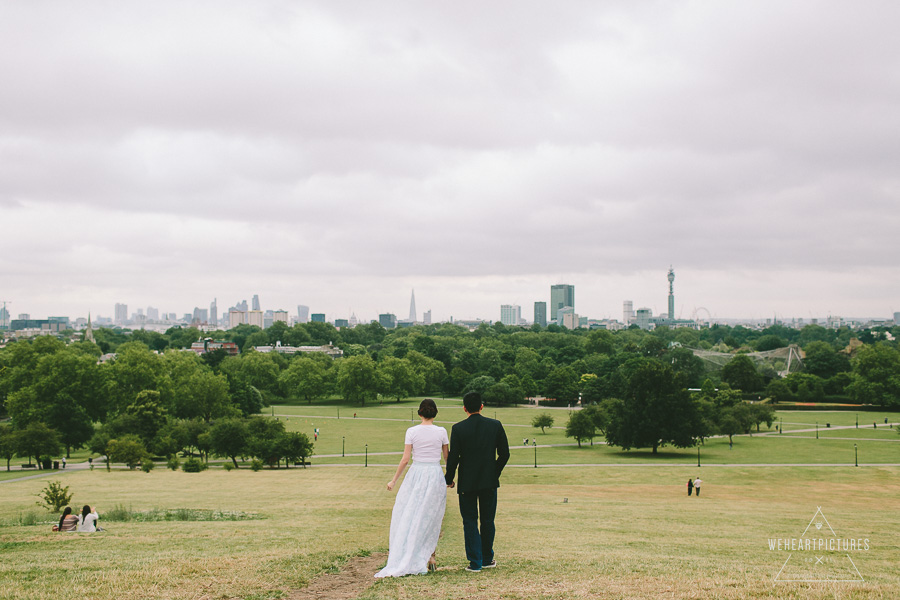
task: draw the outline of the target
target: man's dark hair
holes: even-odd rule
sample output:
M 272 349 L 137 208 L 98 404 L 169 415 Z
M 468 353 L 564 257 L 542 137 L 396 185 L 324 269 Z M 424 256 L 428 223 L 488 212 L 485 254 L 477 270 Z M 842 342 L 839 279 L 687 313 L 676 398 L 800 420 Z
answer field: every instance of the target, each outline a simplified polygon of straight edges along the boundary
M 481 410 L 483 403 L 481 395 L 477 392 L 470 392 L 464 395 L 463 402 L 464 406 L 467 412 L 471 414 L 477 413 Z
M 420 404 L 418 411 L 418 415 L 426 419 L 431 419 L 435 418 L 438 413 L 438 410 L 435 403 L 432 399 L 424 399 Z

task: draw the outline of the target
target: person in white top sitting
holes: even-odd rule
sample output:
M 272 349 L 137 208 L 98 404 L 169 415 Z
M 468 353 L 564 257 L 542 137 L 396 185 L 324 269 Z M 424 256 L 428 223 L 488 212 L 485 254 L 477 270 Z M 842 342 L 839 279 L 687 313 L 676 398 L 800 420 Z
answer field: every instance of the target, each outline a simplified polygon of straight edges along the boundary
M 97 532 L 97 521 L 99 516 L 94 508 L 88 505 L 85 505 L 82 510 L 77 528 L 77 532 Z

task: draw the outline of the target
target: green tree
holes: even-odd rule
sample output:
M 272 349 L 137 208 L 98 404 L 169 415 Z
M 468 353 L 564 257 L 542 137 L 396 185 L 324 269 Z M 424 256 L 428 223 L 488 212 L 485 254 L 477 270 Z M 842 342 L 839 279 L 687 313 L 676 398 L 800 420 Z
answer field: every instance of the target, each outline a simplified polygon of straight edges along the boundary
M 341 359 L 338 364 L 337 385 L 345 399 L 365 405 L 365 400 L 374 398 L 378 388 L 375 362 L 367 355 L 350 357 Z
M 830 378 L 839 373 L 851 371 L 851 366 L 849 358 L 847 355 L 837 352 L 831 344 L 823 341 L 812 341 L 804 348 L 805 356 L 803 363 L 804 371 L 811 375 L 815 375 L 824 379 Z
M 10 463 L 12 459 L 16 454 L 18 446 L 18 441 L 16 438 L 16 432 L 11 425 L 4 423 L 0 423 L 0 458 L 6 459 L 7 467 L 7 471 L 10 471 Z
M 291 462 L 299 462 L 306 466 L 306 459 L 313 454 L 313 444 L 306 434 L 298 432 L 286 432 L 279 437 L 278 444 L 280 449 L 280 453 L 285 462 L 287 468 Z
M 166 364 L 162 356 L 153 353 L 141 342 L 128 342 L 118 346 L 116 359 L 102 365 L 101 370 L 105 376 L 106 390 L 110 403 L 110 410 L 113 414 L 120 412 L 133 403 L 140 392 L 147 390 L 157 391 L 160 395 L 160 403 L 168 412 L 173 408 L 172 385 L 167 373 Z
M 847 389 L 851 397 L 861 403 L 869 403 L 889 407 L 900 405 L 900 352 L 884 341 L 876 344 L 864 346 L 858 350 L 857 355 L 853 360 L 853 380 Z
M 487 390 L 497 383 L 495 379 L 488 375 L 481 375 L 470 380 L 463 390 L 463 394 L 471 392 L 479 393 L 483 397 Z
M 571 413 L 567 423 L 565 433 L 566 437 L 573 437 L 581 448 L 582 441 L 588 440 L 592 441 L 597 432 L 593 421 L 588 414 L 585 414 L 583 410 L 576 410 Z
M 722 379 L 734 388 L 747 392 L 753 392 L 762 390 L 763 386 L 763 380 L 757 371 L 757 369 L 752 359 L 745 355 L 739 354 L 724 365 L 721 371 Z
M 790 402 L 794 400 L 794 395 L 787 383 L 780 379 L 773 379 L 767 386 L 765 391 L 766 395 L 770 398 L 773 403 L 777 403 Z
M 219 456 L 231 458 L 235 467 L 239 466 L 235 457 L 247 455 L 249 433 L 246 421 L 238 418 L 218 420 L 209 430 L 210 444 L 212 452 Z
M 625 449 L 650 447 L 655 454 L 659 446 L 669 444 L 681 448 L 692 447 L 703 434 L 702 423 L 697 407 L 682 383 L 669 365 L 653 359 L 635 359 L 622 366 L 627 373 L 627 383 L 622 400 L 611 401 L 609 405 L 609 422 L 606 432 L 607 442 Z
M 41 465 L 40 456 L 55 456 L 59 454 L 62 446 L 57 432 L 41 422 L 33 422 L 23 429 L 18 431 L 15 437 L 17 444 L 16 454 L 25 457 L 33 457 L 36 465 Z
M 124 414 L 132 418 L 128 420 L 127 433 L 134 434 L 146 445 L 156 437 L 157 433 L 167 421 L 167 412 L 160 402 L 160 393 L 154 390 L 145 390 L 138 393 L 134 401 L 124 409 Z
M 109 440 L 107 447 L 110 462 L 119 462 L 127 465 L 132 470 L 149 456 L 144 445 L 140 438 L 134 435 L 125 435 L 120 438 Z
M 557 403 L 566 404 L 573 404 L 578 400 L 579 386 L 579 377 L 571 367 L 566 366 L 562 367 L 558 367 L 549 373 L 544 382 L 544 393 L 546 397 L 555 399 Z
M 296 397 L 306 399 L 310 405 L 313 400 L 317 400 L 325 396 L 328 390 L 328 382 L 326 369 L 321 362 L 309 357 L 300 357 L 292 360 L 289 366 L 279 377 L 279 385 L 286 398 L 292 398 Z
M 379 386 L 379 391 L 386 396 L 395 398 L 398 402 L 403 398 L 418 394 L 424 389 L 425 381 L 423 376 L 414 370 L 410 362 L 406 359 L 400 359 L 392 357 L 387 357 L 377 365 L 377 375 Z
M 540 428 L 543 435 L 545 428 L 552 428 L 554 422 L 554 418 L 548 413 L 543 413 L 535 416 L 532 420 L 532 426 L 536 428 Z
M 438 389 L 444 380 L 447 373 L 443 363 L 427 356 L 419 351 L 413 350 L 408 352 L 405 358 L 410 364 L 416 373 L 423 378 L 424 384 L 422 389 L 423 393 L 428 393 Z M 418 336 L 417 339 L 431 339 L 423 336 Z
M 179 388 L 179 397 L 176 402 L 178 416 L 184 418 L 191 418 L 198 417 L 209 423 L 213 418 L 238 416 L 239 410 L 233 405 L 227 378 L 223 375 L 213 373 L 209 371 L 197 371 Z

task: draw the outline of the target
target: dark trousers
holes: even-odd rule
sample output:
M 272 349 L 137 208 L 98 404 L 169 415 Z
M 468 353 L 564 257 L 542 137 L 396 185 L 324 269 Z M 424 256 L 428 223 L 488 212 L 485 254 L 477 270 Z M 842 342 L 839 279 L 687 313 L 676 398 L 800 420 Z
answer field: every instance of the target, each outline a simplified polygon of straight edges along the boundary
M 495 527 L 494 522 L 497 504 L 497 488 L 462 493 L 458 495 L 460 511 L 463 520 L 466 554 L 472 568 L 480 568 L 484 564 L 490 564 L 493 559 L 493 545 L 495 534 Z M 479 529 L 479 511 L 480 513 L 480 532 Z

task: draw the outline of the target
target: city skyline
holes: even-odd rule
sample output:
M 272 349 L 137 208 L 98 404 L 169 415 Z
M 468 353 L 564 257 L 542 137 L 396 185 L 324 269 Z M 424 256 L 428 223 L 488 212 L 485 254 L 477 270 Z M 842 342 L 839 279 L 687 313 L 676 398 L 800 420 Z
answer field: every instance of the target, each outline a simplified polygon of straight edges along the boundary
M 4 3 L 0 8 L 0 33 L 9 51 L 0 55 L 0 74 L 8 91 L 0 100 L 0 294 L 12 316 L 112 316 L 116 302 L 180 315 L 217 304 L 220 319 L 234 302 L 259 296 L 263 310 L 308 306 L 313 314 L 370 321 L 383 312 L 406 316 L 413 287 L 419 314 L 431 309 L 433 319 L 498 319 L 501 304 L 519 305 L 530 319 L 534 302 L 550 302 L 549 286 L 563 281 L 578 288 L 578 315 L 620 320 L 625 299 L 656 314 L 667 312 L 666 268 L 673 264 L 678 274 L 674 317 L 688 318 L 702 306 L 716 319 L 887 317 L 900 310 L 897 157 L 900 153 L 900 119 L 896 110 L 900 42 L 891 28 L 900 16 L 900 5 L 780 2 L 649 5 L 623 2 L 563 4 L 548 20 L 545 3 L 516 3 L 514 24 L 507 5 L 402 3 L 390 12 L 368 3 L 223 2 L 193 6 L 162 0 L 152 6 L 87 2 L 77 4 Z

